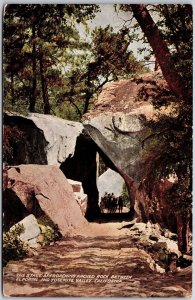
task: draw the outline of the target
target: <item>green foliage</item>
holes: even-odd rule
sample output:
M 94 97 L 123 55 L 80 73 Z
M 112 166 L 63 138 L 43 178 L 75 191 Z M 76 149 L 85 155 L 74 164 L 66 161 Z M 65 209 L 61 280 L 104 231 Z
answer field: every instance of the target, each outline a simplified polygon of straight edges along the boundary
M 112 80 L 117 80 L 122 77 L 129 76 L 143 69 L 141 64 L 137 62 L 133 54 L 128 48 L 132 40 L 126 29 L 122 29 L 118 33 L 114 33 L 110 26 L 104 29 L 98 27 L 91 33 L 87 27 L 87 21 L 93 18 L 99 9 L 97 5 L 32 5 L 29 4 L 25 5 L 8 5 L 5 12 L 4 23 L 4 104 L 5 109 L 16 111 L 22 113 L 33 112 L 53 114 L 63 118 L 77 121 L 81 119 L 83 114 L 87 112 L 94 100 L 101 91 L 104 84 Z M 86 40 L 80 34 L 84 27 L 87 34 Z
M 184 215 L 188 215 L 191 213 L 192 209 L 192 194 L 190 184 L 185 181 L 185 184 L 183 181 L 180 185 L 179 183 L 174 184 L 171 190 L 167 192 L 167 201 L 172 204 L 171 205 L 173 212 L 180 215 L 181 213 Z
M 49 245 L 50 243 L 59 239 L 59 235 L 57 231 L 56 231 L 52 228 L 50 226 L 46 226 L 40 225 L 39 227 L 41 231 L 41 239 L 38 239 L 38 244 L 39 242 L 42 246 L 45 245 Z
M 148 7 L 152 16 L 156 17 L 158 26 L 161 30 L 168 46 L 176 69 L 182 80 L 184 86 L 188 92 L 185 99 L 176 99 L 173 93 L 169 89 L 160 79 L 158 83 L 152 81 L 147 89 L 147 82 L 140 91 L 139 99 L 144 100 L 150 100 L 154 104 L 155 108 L 160 109 L 163 107 L 167 107 L 172 110 L 170 116 L 162 115 L 156 120 L 150 121 L 148 124 L 156 135 L 156 139 L 160 141 L 159 147 L 154 147 L 152 152 L 150 147 L 147 154 L 148 172 L 146 178 L 146 182 L 150 195 L 154 185 L 154 182 L 158 182 L 162 178 L 168 178 L 170 174 L 177 174 L 178 181 L 169 192 L 167 196 L 167 200 L 175 213 L 184 214 L 191 212 L 192 194 L 192 96 L 192 42 L 193 38 L 192 31 L 192 6 L 178 4 L 170 5 L 165 4 L 161 5 L 153 5 Z M 125 6 L 126 11 L 130 9 L 130 6 Z
M 170 47 L 173 59 L 176 67 L 179 73 L 182 77 L 182 79 L 188 89 L 192 87 L 192 60 L 193 50 L 192 46 L 193 40 L 193 34 L 192 11 L 192 5 L 186 5 L 178 4 L 170 5 L 165 4 L 163 5 L 156 5 L 154 8 L 155 12 L 158 13 L 160 18 L 159 25 L 163 33 L 166 38 L 166 42 Z
M 13 157 L 13 145 L 16 143 L 20 142 L 23 138 L 23 134 L 16 126 L 12 127 L 8 125 L 4 125 L 3 136 L 3 157 L 4 161 L 9 162 L 11 162 Z
M 45 226 L 50 226 L 52 228 L 56 227 L 55 226 L 55 225 L 51 219 L 47 216 L 45 215 L 40 216 L 37 220 L 38 224 Z
M 5 109 L 12 110 L 24 113 L 29 112 L 38 112 L 51 113 L 52 109 L 50 102 L 50 98 L 55 98 L 58 93 L 58 88 L 64 85 L 63 69 L 70 67 L 76 56 L 71 53 L 85 46 L 79 35 L 78 24 L 81 23 L 86 26 L 86 21 L 93 18 L 99 7 L 95 5 L 45 5 L 29 4 L 13 5 L 11 4 L 6 6 L 4 18 L 4 63 L 3 67 L 4 71 L 4 97 Z
M 99 157 L 99 168 L 98 173 L 99 171 L 99 176 L 100 176 L 105 172 L 107 171 L 108 167 L 107 165 L 106 167 L 106 165 L 102 159 L 100 155 Z
M 53 223 L 50 218 L 45 215 L 43 215 L 37 219 L 41 233 L 41 237 L 42 238 L 38 239 L 38 243 L 40 243 L 43 247 L 43 245 L 47 245 L 54 241 L 59 240 L 61 237 L 62 236 L 60 232 L 59 231 L 58 226 Z
M 17 224 L 19 225 L 15 225 L 14 228 L 5 233 L 3 233 L 3 248 L 2 252 L 3 260 L 3 266 L 4 266 L 11 260 L 18 260 L 24 258 L 27 253 L 27 246 L 24 242 L 20 240 L 19 236 L 24 230 L 24 229 L 23 225 Z
M 65 103 L 70 104 L 78 116 L 81 120 L 82 115 L 87 112 L 102 89 L 105 84 L 110 81 L 117 80 L 121 78 L 134 75 L 138 72 L 143 69 L 142 64 L 137 62 L 132 52 L 128 50 L 131 40 L 130 36 L 128 34 L 127 30 L 122 30 L 117 33 L 114 33 L 111 27 L 107 26 L 106 28 L 97 28 L 92 32 L 91 41 L 88 45 L 88 49 L 83 49 L 78 53 L 76 62 L 75 60 L 70 69 L 65 74 L 65 86 L 59 94 L 57 102 L 63 107 Z
M 122 197 L 123 201 L 123 205 L 129 208 L 130 208 L 130 203 L 128 191 L 126 184 L 125 183 L 123 184 Z

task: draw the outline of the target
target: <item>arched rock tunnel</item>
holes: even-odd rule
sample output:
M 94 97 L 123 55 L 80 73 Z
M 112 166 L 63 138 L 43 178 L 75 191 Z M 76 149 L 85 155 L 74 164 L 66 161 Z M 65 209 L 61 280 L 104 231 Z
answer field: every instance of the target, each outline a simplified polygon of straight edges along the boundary
M 90 221 L 97 217 L 100 213 L 100 209 L 98 203 L 99 196 L 97 186 L 97 154 L 98 152 L 106 166 L 117 172 L 119 172 L 112 162 L 95 143 L 87 134 L 81 134 L 77 139 L 74 155 L 68 158 L 61 164 L 60 168 L 63 172 L 67 178 L 78 181 L 82 182 L 82 184 L 84 191 L 88 196 L 88 201 L 86 214 L 86 218 Z
M 98 200 L 98 192 L 96 182 L 96 174 L 97 170 L 96 159 L 96 153 L 97 151 L 95 143 L 87 136 L 82 134 L 77 138 L 74 155 L 69 157 L 61 164 L 60 168 L 63 172 L 67 178 L 78 181 L 82 182 L 82 184 L 84 191 L 88 196 L 88 202 L 86 216 L 87 218 L 91 218 L 99 213 Z
M 130 210 L 127 217 L 130 219 L 135 215 L 135 211 L 140 221 L 145 222 L 150 220 L 155 223 L 164 224 L 165 227 L 169 228 L 174 232 L 176 232 L 176 217 L 169 218 L 164 210 L 163 213 L 159 215 L 155 215 L 155 220 L 154 218 L 154 214 L 148 214 L 146 207 L 149 206 L 150 199 L 146 200 L 147 196 L 144 190 L 140 190 L 141 197 L 145 197 L 144 200 L 145 206 L 144 208 L 141 201 L 136 202 L 137 196 L 137 192 L 141 188 L 138 188 L 133 180 L 126 174 L 121 170 L 117 168 L 114 164 L 108 157 L 98 146 L 87 133 L 84 132 L 77 137 L 74 155 L 68 158 L 61 164 L 60 168 L 63 172 L 67 178 L 78 181 L 82 182 L 82 184 L 84 191 L 88 196 L 88 201 L 86 214 L 85 216 L 88 221 L 92 221 L 97 219 L 100 215 L 100 208 L 98 204 L 99 196 L 97 186 L 97 162 L 96 157 L 97 153 L 99 154 L 106 166 L 118 173 L 124 180 L 128 190 L 130 206 Z M 126 218 L 126 215 L 120 218 L 121 220 Z M 106 218 L 107 221 L 110 218 Z

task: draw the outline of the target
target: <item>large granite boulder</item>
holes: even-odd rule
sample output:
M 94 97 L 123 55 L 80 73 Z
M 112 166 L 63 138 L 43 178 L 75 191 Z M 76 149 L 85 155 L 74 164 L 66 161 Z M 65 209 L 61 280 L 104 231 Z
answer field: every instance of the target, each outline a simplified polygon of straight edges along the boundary
M 154 92 L 156 84 L 167 88 L 166 82 L 162 77 L 161 73 L 159 71 L 144 75 L 138 80 L 124 79 L 108 84 L 104 87 L 102 92 L 92 108 L 83 118 L 83 125 L 89 135 L 97 145 L 104 162 L 123 177 L 127 186 L 132 210 L 136 209 L 137 213 L 143 221 L 151 219 L 156 213 L 154 210 L 150 213 L 148 208 L 150 204 L 150 200 L 145 190 L 138 192 L 141 183 L 144 181 L 152 160 L 155 159 L 156 149 L 160 149 L 163 142 L 160 138 L 158 129 L 151 129 L 149 122 L 158 118 L 156 111 L 151 101 L 150 94 Z M 148 88 L 148 100 L 144 102 L 141 96 L 143 89 Z M 161 109 L 158 114 L 168 115 L 171 111 L 171 106 L 165 109 Z M 165 214 L 165 210 L 160 210 L 158 220 L 164 220 L 160 214 Z M 166 212 L 166 218 L 172 217 Z
M 52 221 L 54 225 L 58 225 L 59 230 L 63 236 L 69 229 L 78 227 L 83 225 L 86 221 L 76 200 L 73 193 L 73 189 L 60 169 L 56 166 L 32 165 L 18 165 L 20 166 L 8 167 L 7 172 L 7 185 L 4 191 L 3 203 L 4 219 L 4 223 L 7 228 L 20 221 L 26 216 L 32 214 L 37 218 L 46 215 Z
M 12 126 L 16 126 L 22 132 L 22 136 L 14 147 L 14 151 L 13 156 L 15 164 L 37 164 L 60 165 L 67 158 L 74 155 L 77 138 L 83 131 L 83 125 L 78 122 L 69 121 L 58 118 L 54 116 L 35 113 L 30 113 L 26 116 L 13 113 L 6 113 L 4 119 L 4 123 Z
M 149 120 L 156 118 L 155 113 L 156 113 L 151 101 L 138 101 L 139 93 L 144 84 L 129 79 L 124 79 L 117 82 L 108 84 L 103 90 L 91 111 L 84 116 L 83 123 L 85 129 L 101 150 L 113 164 L 118 172 L 132 180 L 138 183 L 145 178 L 147 167 L 146 155 L 152 155 L 153 148 L 153 144 L 157 142 L 158 136 L 147 124 Z M 151 80 L 156 80 L 161 75 L 157 74 L 143 76 L 145 81 L 148 82 L 149 87 L 151 84 Z

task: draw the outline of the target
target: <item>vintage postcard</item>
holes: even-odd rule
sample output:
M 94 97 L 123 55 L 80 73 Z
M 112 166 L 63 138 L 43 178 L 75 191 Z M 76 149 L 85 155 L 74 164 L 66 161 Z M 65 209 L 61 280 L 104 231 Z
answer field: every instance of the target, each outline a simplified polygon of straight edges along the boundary
M 192 63 L 192 47 L 193 35 L 192 4 L 129 4 L 6 4 L 3 8 L 3 208 L 3 296 L 10 297 L 124 297 L 130 298 L 169 297 L 192 297 Z

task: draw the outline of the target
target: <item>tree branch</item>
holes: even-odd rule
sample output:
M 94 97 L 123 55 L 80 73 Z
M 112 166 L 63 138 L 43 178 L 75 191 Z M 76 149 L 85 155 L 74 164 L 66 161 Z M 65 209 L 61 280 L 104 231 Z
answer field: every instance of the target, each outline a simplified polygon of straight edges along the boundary
M 161 32 L 156 25 L 150 15 L 145 5 L 132 4 L 131 7 L 134 15 L 142 30 L 147 38 L 149 43 L 153 50 L 157 60 L 160 66 L 165 79 L 167 82 L 170 88 L 178 98 L 185 100 L 187 98 L 191 96 L 185 87 L 183 83 L 181 78 L 176 70 L 170 53 L 166 43 Z

